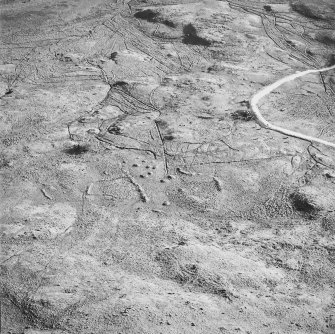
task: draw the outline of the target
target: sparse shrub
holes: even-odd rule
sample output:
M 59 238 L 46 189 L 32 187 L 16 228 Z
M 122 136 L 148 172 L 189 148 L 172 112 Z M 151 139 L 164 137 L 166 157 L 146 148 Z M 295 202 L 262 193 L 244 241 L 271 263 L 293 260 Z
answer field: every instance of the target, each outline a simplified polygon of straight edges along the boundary
M 235 120 L 249 121 L 253 119 L 253 115 L 252 114 L 249 110 L 236 110 L 235 112 L 231 113 L 231 117 Z

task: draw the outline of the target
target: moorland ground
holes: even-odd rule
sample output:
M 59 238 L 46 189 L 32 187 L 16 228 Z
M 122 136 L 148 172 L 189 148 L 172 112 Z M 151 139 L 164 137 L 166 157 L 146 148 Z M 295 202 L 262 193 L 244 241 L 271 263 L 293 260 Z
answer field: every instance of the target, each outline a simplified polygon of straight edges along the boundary
M 335 233 L 335 149 L 273 132 L 258 125 L 250 109 L 250 98 L 263 87 L 293 72 L 333 65 L 335 61 L 335 7 L 332 0 L 204 1 L 178 0 L 98 1 L 1 0 L 0 114 L 1 330 L 7 334 L 138 333 L 180 333 L 329 334 L 335 331 L 334 297 Z M 304 77 L 286 84 L 262 100 L 260 108 L 265 118 L 277 125 L 335 143 L 335 87 L 334 70 Z

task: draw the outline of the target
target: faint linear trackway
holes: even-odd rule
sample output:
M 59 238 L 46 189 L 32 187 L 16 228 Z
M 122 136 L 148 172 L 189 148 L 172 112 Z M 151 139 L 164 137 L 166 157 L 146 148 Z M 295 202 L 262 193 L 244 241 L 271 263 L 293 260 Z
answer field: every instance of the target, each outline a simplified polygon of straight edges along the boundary
M 319 143 L 327 146 L 335 148 L 335 143 L 329 142 L 316 137 L 305 135 L 301 133 L 289 130 L 272 124 L 265 119 L 262 115 L 257 105 L 260 100 L 267 95 L 280 86 L 287 82 L 293 81 L 294 79 L 313 73 L 318 73 L 327 71 L 335 69 L 335 64 L 334 66 L 318 69 L 307 70 L 302 72 L 298 72 L 285 77 L 279 80 L 272 84 L 267 86 L 258 92 L 252 97 L 250 101 L 251 109 L 258 123 L 263 127 L 280 133 L 286 135 L 290 136 L 311 142 Z

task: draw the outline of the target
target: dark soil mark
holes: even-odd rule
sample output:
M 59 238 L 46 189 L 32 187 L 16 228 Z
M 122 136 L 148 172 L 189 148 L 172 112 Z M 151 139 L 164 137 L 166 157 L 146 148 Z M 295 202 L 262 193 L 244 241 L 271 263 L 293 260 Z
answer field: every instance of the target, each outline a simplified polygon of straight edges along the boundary
M 169 20 L 165 19 L 161 21 L 161 23 L 169 27 L 174 28 L 176 27 L 176 24 Z
M 86 144 L 78 144 L 64 150 L 65 153 L 71 155 L 80 155 L 85 153 L 89 151 L 89 146 Z
M 173 130 L 169 128 L 169 124 L 166 121 L 162 120 L 156 120 L 156 124 L 162 129 L 163 135 L 163 139 L 169 141 L 171 141 L 175 139 L 174 132 Z
M 123 81 L 118 81 L 114 83 L 113 86 L 114 87 L 125 87 L 129 84 L 127 82 Z
M 148 9 L 146 10 L 140 11 L 134 14 L 134 17 L 140 19 L 145 20 L 152 23 L 161 23 L 165 25 L 170 27 L 174 28 L 177 26 L 171 21 L 166 19 L 162 19 L 160 15 L 160 14 L 155 12 L 150 9 Z
M 116 64 L 116 58 L 118 54 L 118 52 L 112 52 L 110 55 L 109 59 L 113 60 Z
M 210 46 L 211 44 L 212 43 L 204 38 L 198 36 L 195 28 L 192 24 L 188 24 L 184 26 L 183 30 L 184 36 L 182 41 L 184 44 L 199 45 L 206 46 Z
M 168 133 L 163 136 L 164 140 L 171 141 L 175 139 L 176 137 L 172 134 L 174 133 L 170 132 Z
M 162 128 L 168 128 L 169 125 L 168 124 L 166 121 L 159 119 L 155 120 L 155 122 Z

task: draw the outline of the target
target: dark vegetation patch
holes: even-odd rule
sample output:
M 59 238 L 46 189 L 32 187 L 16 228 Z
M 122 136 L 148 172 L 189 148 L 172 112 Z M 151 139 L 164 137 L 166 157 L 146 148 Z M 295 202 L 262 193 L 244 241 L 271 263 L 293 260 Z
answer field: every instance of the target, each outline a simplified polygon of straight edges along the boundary
M 196 29 L 191 23 L 186 25 L 185 25 L 183 29 L 184 36 L 182 42 L 185 44 L 197 45 L 206 46 L 210 46 L 211 44 L 211 42 L 204 38 L 198 36 L 197 33 Z
M 319 211 L 317 207 L 311 200 L 309 197 L 302 193 L 296 192 L 295 192 L 290 195 L 290 199 L 294 208 L 298 211 L 303 214 L 306 214 L 312 217 Z
M 176 27 L 175 23 L 174 23 L 171 21 L 166 19 L 162 19 L 161 15 L 158 13 L 150 9 L 148 9 L 134 13 L 134 17 L 140 19 L 145 20 L 152 23 L 161 23 L 167 26 L 174 28 Z
M 295 47 L 295 43 L 294 42 L 290 40 L 286 40 L 286 43 L 291 46 L 294 47 Z
M 159 14 L 155 12 L 150 9 L 145 9 L 147 10 L 140 11 L 134 14 L 134 17 L 140 19 L 145 20 L 149 22 L 157 22 Z
M 211 72 L 215 71 L 216 67 L 215 69 L 215 65 L 211 66 L 207 68 L 207 73 L 211 73 Z
M 231 113 L 231 115 L 232 119 L 236 120 L 249 121 L 253 119 L 253 114 L 248 110 L 236 110 L 235 112 Z
M 118 52 L 112 52 L 110 55 L 109 59 L 114 60 L 112 61 L 116 61 L 116 58 L 118 54 Z
M 111 86 L 116 87 L 124 87 L 128 86 L 128 83 L 124 81 L 118 81 L 116 82 Z
M 168 133 L 163 136 L 164 139 L 168 141 L 173 141 L 171 140 L 175 139 L 175 136 L 174 136 L 172 131 Z
M 271 6 L 267 5 L 264 5 L 263 7 L 265 11 L 269 12 L 273 11 L 272 10 Z
M 108 127 L 107 131 L 112 134 L 116 135 L 120 135 L 124 132 L 123 131 L 122 127 L 118 124 L 112 124 L 112 125 Z
M 89 151 L 89 145 L 85 144 L 76 144 L 69 148 L 67 148 L 63 151 L 67 154 L 70 155 L 80 155 L 85 153 Z

